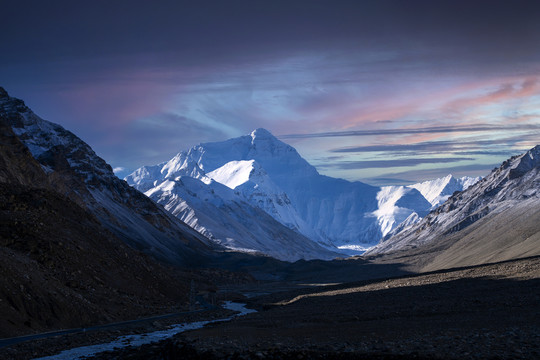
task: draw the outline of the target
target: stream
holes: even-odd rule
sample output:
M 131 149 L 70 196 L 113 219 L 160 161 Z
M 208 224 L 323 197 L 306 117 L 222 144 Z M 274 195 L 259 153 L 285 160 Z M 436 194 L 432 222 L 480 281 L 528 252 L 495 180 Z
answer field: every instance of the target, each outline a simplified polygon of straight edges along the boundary
M 62 351 L 60 354 L 34 359 L 37 360 L 78 360 L 95 355 L 102 352 L 109 351 L 125 347 L 131 346 L 135 347 L 164 340 L 184 331 L 193 330 L 201 328 L 208 324 L 212 323 L 228 321 L 235 317 L 242 316 L 257 311 L 245 308 L 245 304 L 226 301 L 222 308 L 240 312 L 227 318 L 213 320 L 184 323 L 173 325 L 168 329 L 147 333 L 121 336 L 111 342 L 74 348 Z

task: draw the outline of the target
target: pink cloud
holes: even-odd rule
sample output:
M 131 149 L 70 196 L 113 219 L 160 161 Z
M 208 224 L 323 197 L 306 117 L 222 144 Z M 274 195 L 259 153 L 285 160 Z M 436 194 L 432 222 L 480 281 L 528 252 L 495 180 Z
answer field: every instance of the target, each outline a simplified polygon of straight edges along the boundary
M 442 110 L 450 113 L 461 114 L 472 109 L 473 110 L 487 105 L 498 104 L 513 100 L 526 98 L 531 96 L 540 95 L 540 83 L 537 78 L 528 78 L 524 79 L 510 79 L 506 82 L 502 82 L 506 79 L 501 79 L 501 85 L 496 89 L 484 94 L 479 95 L 473 94 L 469 96 L 465 96 L 449 102 L 444 106 Z M 485 89 L 489 91 L 490 87 L 480 86 L 483 84 L 479 84 L 479 90 Z

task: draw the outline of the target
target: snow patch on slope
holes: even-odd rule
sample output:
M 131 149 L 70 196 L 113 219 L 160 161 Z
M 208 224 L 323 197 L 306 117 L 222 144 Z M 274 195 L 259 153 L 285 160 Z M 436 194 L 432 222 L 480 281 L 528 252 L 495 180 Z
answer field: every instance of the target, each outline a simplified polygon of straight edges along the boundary
M 232 161 L 227 163 L 221 167 L 207 174 L 211 178 L 220 183 L 232 189 L 234 189 L 250 180 L 251 173 L 255 170 L 254 166 L 255 160 L 241 160 L 239 161 Z

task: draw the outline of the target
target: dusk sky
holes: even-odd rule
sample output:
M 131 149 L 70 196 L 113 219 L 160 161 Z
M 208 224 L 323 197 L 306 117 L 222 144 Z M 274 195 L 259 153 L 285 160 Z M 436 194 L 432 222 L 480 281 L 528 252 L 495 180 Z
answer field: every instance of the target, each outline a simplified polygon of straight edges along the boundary
M 323 174 L 380 185 L 403 184 L 444 176 L 484 175 L 511 155 L 516 155 L 540 143 L 540 1 L 397 1 L 307 1 L 234 0 L 212 1 L 20 1 L 3 2 L 0 17 L 0 84 L 13 96 L 21 98 L 42 118 L 58 123 L 82 138 L 122 176 L 141 166 L 162 162 L 200 142 L 219 141 L 249 133 L 261 126 L 294 147 Z

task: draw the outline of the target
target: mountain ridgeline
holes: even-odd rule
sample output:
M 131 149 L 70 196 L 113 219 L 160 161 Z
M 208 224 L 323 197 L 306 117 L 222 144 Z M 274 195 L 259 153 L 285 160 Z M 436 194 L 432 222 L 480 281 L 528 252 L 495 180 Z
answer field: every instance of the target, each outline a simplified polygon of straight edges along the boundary
M 397 254 L 415 256 L 426 265 L 424 270 L 430 270 L 460 266 L 465 266 L 540 255 L 540 147 L 538 145 L 525 153 L 510 158 L 484 178 L 464 191 L 455 193 L 442 204 L 417 223 L 405 227 L 397 234 L 369 250 L 366 255 Z
M 248 253 L 265 255 L 288 261 L 303 259 L 329 259 L 359 253 L 378 254 L 435 242 L 439 237 L 458 232 L 486 215 L 504 212 L 502 205 L 512 200 L 510 195 L 501 200 L 500 194 L 521 194 L 524 204 L 534 203 L 538 183 L 529 174 L 537 168 L 536 148 L 521 156 L 509 160 L 486 179 L 464 177 L 459 179 L 449 176 L 412 185 L 377 187 L 321 175 L 292 147 L 279 140 L 265 129 L 258 129 L 247 135 L 219 142 L 201 144 L 178 154 L 170 160 L 157 165 L 142 167 L 125 178 L 126 182 L 117 178 L 109 165 L 78 137 L 58 125 L 39 118 L 20 100 L 10 97 L 3 89 L 0 93 L 0 111 L 2 129 L 9 139 L 4 147 L 6 154 L 26 156 L 33 160 L 10 163 L 6 155 L 0 178 L 31 186 L 52 185 L 57 193 L 67 197 L 90 213 L 109 231 L 131 247 L 143 251 L 169 263 L 198 266 L 212 262 L 227 249 Z M 494 182 L 498 184 L 489 190 L 472 190 Z M 492 180 L 497 176 L 508 180 Z
M 66 196 L 93 214 L 109 230 L 132 247 L 148 252 L 161 259 L 178 264 L 189 264 L 200 259 L 201 254 L 209 253 L 214 245 L 140 193 L 115 176 L 111 167 L 77 136 L 58 125 L 39 118 L 21 100 L 10 97 L 3 89 L 0 93 L 0 113 L 3 128 L 13 137 L 25 147 L 44 174 L 36 175 L 35 187 L 44 182 L 43 178 L 61 194 Z M 26 175 L 25 182 L 33 182 Z

